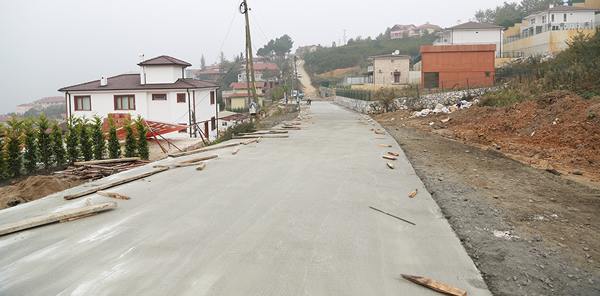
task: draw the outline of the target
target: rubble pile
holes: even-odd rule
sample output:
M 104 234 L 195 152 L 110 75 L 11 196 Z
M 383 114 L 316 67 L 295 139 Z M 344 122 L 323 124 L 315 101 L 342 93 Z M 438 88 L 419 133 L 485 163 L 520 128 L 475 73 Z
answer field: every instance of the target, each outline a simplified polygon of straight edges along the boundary
M 70 167 L 69 169 L 61 171 L 53 172 L 52 175 L 59 177 L 69 178 L 79 180 L 94 180 L 98 179 L 145 165 L 151 163 L 150 161 L 136 160 L 134 161 L 128 161 L 116 162 L 101 164 L 86 164 L 76 168 Z

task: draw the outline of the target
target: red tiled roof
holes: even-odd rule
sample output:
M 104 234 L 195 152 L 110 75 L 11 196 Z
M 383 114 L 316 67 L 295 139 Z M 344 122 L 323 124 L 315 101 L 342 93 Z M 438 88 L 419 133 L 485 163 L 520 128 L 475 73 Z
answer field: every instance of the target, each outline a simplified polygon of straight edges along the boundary
M 124 74 L 108 78 L 108 82 L 106 86 L 100 86 L 100 80 L 98 80 L 62 88 L 58 90 L 62 92 L 71 91 L 94 91 L 117 90 L 140 90 L 165 89 L 181 89 L 204 88 L 210 88 L 219 87 L 219 84 L 202 80 L 188 79 L 179 79 L 174 83 L 150 84 L 140 85 L 140 74 Z
M 24 104 L 21 104 L 16 107 L 21 107 L 34 106 L 34 104 L 32 103 L 28 103 Z
M 60 102 L 66 102 L 66 98 L 61 96 L 58 96 L 54 97 L 46 97 L 39 100 L 34 101 L 34 103 L 43 103 Z
M 482 23 L 472 22 L 467 22 L 462 24 L 451 27 L 445 29 L 502 29 L 505 27 Z
M 145 61 L 138 64 L 139 66 L 158 65 L 179 65 L 187 67 L 192 65 L 186 62 L 169 56 L 164 55 L 162 56 L 156 57 Z
M 235 89 L 247 89 L 247 83 L 245 82 L 234 82 L 230 85 Z M 255 82 L 255 87 L 258 88 L 264 88 L 265 83 L 263 82 Z
M 279 67 L 274 63 L 255 63 L 254 66 L 254 70 L 264 70 L 265 68 L 271 70 L 279 70 Z M 244 67 L 237 71 L 245 71 L 246 69 L 246 67 Z
M 368 57 L 368 60 L 380 58 L 410 58 L 410 56 L 406 55 L 401 55 L 388 54 L 384 55 L 372 56 Z

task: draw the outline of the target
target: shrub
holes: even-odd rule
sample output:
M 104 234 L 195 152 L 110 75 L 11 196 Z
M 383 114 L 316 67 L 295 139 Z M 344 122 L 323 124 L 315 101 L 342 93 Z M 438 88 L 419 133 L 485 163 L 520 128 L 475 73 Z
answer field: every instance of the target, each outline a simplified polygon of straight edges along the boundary
M 47 116 L 43 112 L 39 117 L 37 121 L 38 128 L 37 137 L 37 150 L 39 153 L 39 158 L 40 162 L 44 163 L 44 168 L 49 169 L 51 165 L 52 151 L 52 142 L 51 135 L 47 131 L 50 127 L 50 123 Z
M 94 152 L 92 148 L 91 134 L 89 124 L 89 119 L 84 117 L 77 121 L 77 130 L 79 135 L 79 139 L 80 151 L 85 161 L 92 160 Z
M 38 158 L 36 140 L 36 131 L 34 127 L 35 119 L 31 118 L 24 119 L 23 121 L 24 141 L 23 139 L 24 147 L 24 152 L 23 154 L 25 170 L 29 173 L 37 172 L 37 162 Z
M 65 138 L 65 142 L 67 149 L 66 148 L 68 162 L 71 163 L 77 162 L 79 158 L 79 148 L 78 143 L 79 145 L 78 136 L 77 119 L 72 115 L 67 121 L 67 133 Z
M 109 158 L 114 159 L 119 158 L 121 155 L 121 148 L 117 134 L 117 129 L 114 122 L 113 118 L 109 116 L 108 118 L 109 122 L 109 129 L 108 148 Z
M 138 139 L 137 144 L 137 151 L 139 155 L 142 160 L 149 160 L 149 146 L 148 141 L 146 137 L 148 131 L 148 127 L 146 126 L 143 118 L 139 114 L 134 122 L 137 135 Z
M 54 161 L 59 168 L 65 163 L 66 159 L 66 152 L 64 144 L 63 132 L 57 120 L 52 123 L 52 149 Z
M 136 150 L 137 146 L 137 140 L 134 133 L 131 120 L 129 119 L 128 118 L 123 126 L 123 128 L 126 134 L 125 135 L 125 154 L 124 152 L 125 157 L 133 157 L 137 156 Z
M 93 118 L 93 123 L 91 127 L 91 137 L 93 148 L 93 155 L 94 159 L 99 160 L 103 159 L 106 151 L 106 138 L 104 133 L 102 130 L 102 118 L 96 114 Z
M 22 120 L 17 119 L 16 115 L 13 115 L 12 119 L 7 122 L 7 128 L 5 140 L 6 142 L 6 153 L 7 159 L 6 164 L 7 172 L 8 176 L 16 177 L 21 175 L 22 161 L 21 149 L 22 137 L 23 130 L 22 127 Z

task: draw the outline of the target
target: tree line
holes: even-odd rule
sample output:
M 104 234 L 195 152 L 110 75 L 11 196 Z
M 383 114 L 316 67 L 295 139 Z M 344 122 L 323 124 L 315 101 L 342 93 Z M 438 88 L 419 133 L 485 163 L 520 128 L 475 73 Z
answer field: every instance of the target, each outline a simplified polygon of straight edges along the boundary
M 505 27 L 507 28 L 517 23 L 521 22 L 524 18 L 533 13 L 544 10 L 549 8 L 549 5 L 559 5 L 564 1 L 558 0 L 522 0 L 520 3 L 512 2 L 511 3 L 505 2 L 501 5 L 493 9 L 478 10 L 475 15 L 476 22 L 492 24 Z
M 0 129 L 4 130 L 4 138 L 0 139 L 0 178 L 18 177 L 25 173 L 34 173 L 43 168 L 48 170 L 54 167 L 62 167 L 66 164 L 71 164 L 81 160 L 100 160 L 106 157 L 112 158 L 119 158 L 122 154 L 126 157 L 139 157 L 145 160 L 149 160 L 149 148 L 146 136 L 148 129 L 143 119 L 139 116 L 133 120 L 126 120 L 122 128 L 125 132 L 125 148 L 123 153 L 117 133 L 117 127 L 112 117 L 108 118 L 109 125 L 108 138 L 102 128 L 103 118 L 97 115 L 92 118 L 76 118 L 72 116 L 66 121 L 66 133 L 57 120 L 49 120 L 47 116 L 43 113 L 36 119 L 32 117 L 20 119 L 15 115 L 4 125 L 0 124 Z

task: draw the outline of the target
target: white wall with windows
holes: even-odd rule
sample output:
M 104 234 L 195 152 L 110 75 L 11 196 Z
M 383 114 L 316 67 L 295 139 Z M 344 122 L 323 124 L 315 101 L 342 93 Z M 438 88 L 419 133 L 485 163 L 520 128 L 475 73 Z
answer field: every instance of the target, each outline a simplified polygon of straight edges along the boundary
M 183 78 L 184 72 L 181 66 L 161 65 L 144 66 L 142 70 L 143 72 L 144 70 L 146 79 L 145 84 L 173 83 L 179 79 Z

